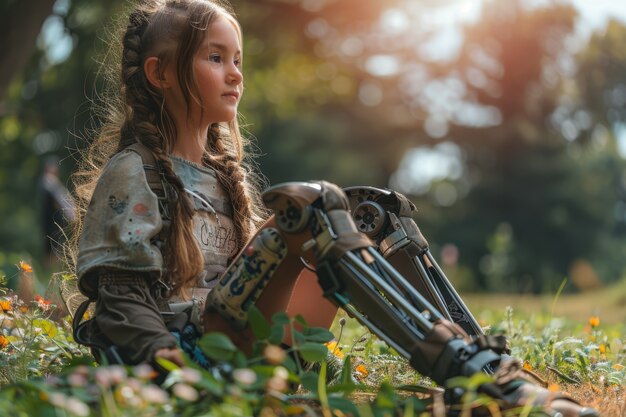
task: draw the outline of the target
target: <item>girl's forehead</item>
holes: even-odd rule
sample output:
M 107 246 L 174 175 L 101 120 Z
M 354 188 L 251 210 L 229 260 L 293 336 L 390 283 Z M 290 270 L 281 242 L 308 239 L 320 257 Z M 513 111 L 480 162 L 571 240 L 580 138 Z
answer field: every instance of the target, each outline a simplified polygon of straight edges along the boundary
M 241 35 L 239 27 L 231 18 L 224 16 L 218 16 L 212 23 L 206 32 L 204 46 L 218 47 L 224 49 L 235 49 L 240 52 L 241 46 Z

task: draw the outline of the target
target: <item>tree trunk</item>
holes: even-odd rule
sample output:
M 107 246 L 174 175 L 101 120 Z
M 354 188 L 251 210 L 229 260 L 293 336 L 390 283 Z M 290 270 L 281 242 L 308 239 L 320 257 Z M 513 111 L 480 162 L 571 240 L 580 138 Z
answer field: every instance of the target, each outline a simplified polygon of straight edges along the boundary
M 13 79 L 25 66 L 36 47 L 36 40 L 44 21 L 52 13 L 52 9 L 56 0 L 13 0 L 3 7 L 4 11 L 0 16 L 0 43 L 3 55 L 0 61 L 0 114 L 3 113 L 1 104 Z

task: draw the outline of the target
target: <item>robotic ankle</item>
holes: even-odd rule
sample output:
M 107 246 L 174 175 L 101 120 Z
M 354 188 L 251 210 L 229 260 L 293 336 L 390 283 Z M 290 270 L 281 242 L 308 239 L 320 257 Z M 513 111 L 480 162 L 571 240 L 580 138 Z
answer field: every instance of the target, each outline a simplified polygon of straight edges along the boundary
M 431 377 L 438 384 L 443 385 L 449 378 L 459 376 L 469 376 L 487 369 L 493 369 L 497 367 L 503 358 L 502 354 L 506 349 L 506 338 L 498 336 L 481 336 L 471 341 L 461 327 L 447 320 L 443 319 L 434 323 L 431 331 L 425 336 L 423 341 L 417 342 L 412 352 L 409 361 L 412 367 L 424 375 Z

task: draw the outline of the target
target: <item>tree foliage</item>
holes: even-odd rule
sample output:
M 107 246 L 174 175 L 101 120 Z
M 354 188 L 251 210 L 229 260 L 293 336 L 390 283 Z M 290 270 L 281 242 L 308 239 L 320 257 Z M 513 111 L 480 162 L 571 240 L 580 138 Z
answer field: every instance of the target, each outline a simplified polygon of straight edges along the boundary
M 604 283 L 616 280 L 622 275 L 626 209 L 620 139 L 624 132 L 626 93 L 626 56 L 621 51 L 626 28 L 615 20 L 592 36 L 587 45 L 572 49 L 572 37 L 579 17 L 573 7 L 558 1 L 531 8 L 519 0 L 487 2 L 478 19 L 457 27 L 459 50 L 445 58 L 437 57 L 438 28 L 429 20 L 454 2 L 404 1 L 364 2 L 357 0 L 330 1 L 238 0 L 232 2 L 244 29 L 244 70 L 246 89 L 241 108 L 248 134 L 255 137 L 260 167 L 271 183 L 293 180 L 326 179 L 342 185 L 391 185 L 410 195 L 421 209 L 417 219 L 436 253 L 447 243 L 459 248 L 458 264 L 468 288 L 539 291 L 556 287 L 582 260 Z M 43 28 L 57 27 L 56 39 L 41 33 L 36 46 L 26 35 L 14 49 L 31 57 L 24 70 L 16 75 L 2 98 L 0 128 L 0 215 L 4 219 L 0 234 L 0 266 L 17 262 L 6 254 L 20 252 L 37 258 L 42 248 L 35 191 L 42 158 L 50 154 L 61 155 L 64 178 L 72 171 L 78 149 L 85 145 L 98 122 L 89 111 L 101 91 L 100 62 L 106 50 L 107 29 L 119 11 L 128 6 L 123 0 L 58 1 Z M 69 42 L 71 54 L 61 59 L 53 54 L 54 39 Z M 10 22 L 18 2 L 9 1 L 2 9 Z M 431 159 L 415 158 L 430 153 Z

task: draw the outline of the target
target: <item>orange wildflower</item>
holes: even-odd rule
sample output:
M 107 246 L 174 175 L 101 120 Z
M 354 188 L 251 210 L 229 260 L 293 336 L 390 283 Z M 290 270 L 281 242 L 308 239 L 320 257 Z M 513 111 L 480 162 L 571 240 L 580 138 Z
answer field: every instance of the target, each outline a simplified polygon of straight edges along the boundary
M 365 365 L 361 364 L 357 366 L 356 366 L 355 370 L 358 374 L 364 378 L 368 376 L 369 373 Z
M 618 371 L 622 371 L 620 370 L 624 369 L 624 365 L 619 364 L 615 364 L 611 367 L 614 369 Z
M 11 310 L 11 300 L 4 299 L 0 299 L 0 310 L 3 310 L 1 311 L 6 312 Z
M 548 385 L 548 391 L 555 393 L 559 391 L 560 390 L 559 385 L 555 383 L 552 383 Z
M 598 327 L 600 323 L 600 318 L 597 316 L 591 316 L 589 319 L 589 324 L 590 324 L 592 328 Z
M 20 261 L 19 264 L 19 269 L 24 272 L 31 273 L 29 272 L 33 272 L 33 270 L 32 266 L 27 263 L 23 261 Z
M 606 346 L 604 344 L 600 344 L 599 349 L 599 350 L 601 354 L 605 354 L 606 352 Z
M 528 361 L 524 361 L 523 366 L 523 368 L 529 371 L 532 371 L 532 367 L 531 365 Z
M 51 303 L 49 300 L 45 300 L 42 296 L 38 295 L 37 294 L 34 298 L 38 306 L 39 307 L 44 310 L 48 310 L 50 307 Z
M 0 335 L 0 349 L 2 349 L 7 346 L 9 342 L 7 338 L 3 335 Z

